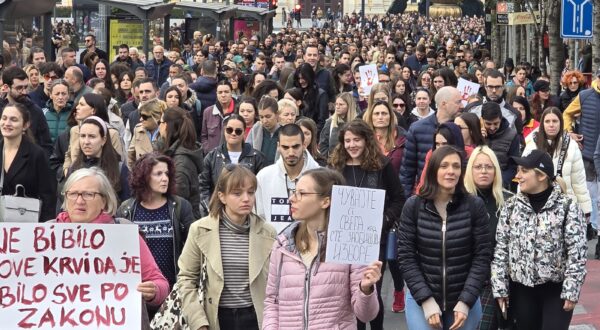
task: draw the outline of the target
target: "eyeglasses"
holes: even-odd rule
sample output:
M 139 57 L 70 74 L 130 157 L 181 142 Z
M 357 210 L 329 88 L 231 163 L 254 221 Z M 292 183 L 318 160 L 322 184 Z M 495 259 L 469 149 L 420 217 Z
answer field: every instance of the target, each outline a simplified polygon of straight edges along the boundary
M 51 80 L 52 81 L 60 78 L 59 77 L 59 76 L 56 75 L 44 74 L 44 78 L 47 79 Z
M 140 117 L 143 118 L 141 119 L 145 121 L 151 118 L 151 116 L 146 114 L 141 114 Z
M 66 190 L 65 195 L 68 200 L 75 201 L 81 196 L 84 201 L 90 201 L 94 199 L 95 199 L 96 194 L 97 195 L 103 196 L 103 194 L 98 192 L 77 192 L 67 191 Z
M 88 42 L 92 42 L 92 39 L 85 39 L 86 44 Z
M 231 134 L 235 133 L 235 135 L 240 136 L 243 134 L 243 129 L 239 128 L 226 127 L 225 132 L 230 135 L 233 135 Z
M 473 169 L 479 172 L 490 172 L 494 170 L 495 169 L 493 165 L 485 164 L 483 164 L 473 165 Z
M 579 82 L 577 81 L 572 81 L 568 83 L 571 85 L 579 85 Z
M 293 189 L 295 190 L 291 190 L 291 194 L 290 197 L 294 197 L 297 201 L 301 201 L 304 195 L 323 195 L 322 193 L 312 192 L 303 192 Z
M 393 106 L 397 108 L 399 107 L 400 108 L 405 108 L 405 104 L 403 103 L 394 103 Z

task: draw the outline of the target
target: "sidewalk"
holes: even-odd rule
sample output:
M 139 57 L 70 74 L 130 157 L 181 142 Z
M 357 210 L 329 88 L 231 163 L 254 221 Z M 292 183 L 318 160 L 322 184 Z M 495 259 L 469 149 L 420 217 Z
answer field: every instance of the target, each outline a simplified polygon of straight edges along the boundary
M 588 259 L 587 266 L 587 274 L 580 298 L 579 304 L 576 307 L 571 324 L 572 324 L 571 329 L 600 329 L 600 260 Z M 593 253 L 589 253 L 587 258 L 593 257 Z M 589 246 L 591 251 L 596 246 L 595 245 Z

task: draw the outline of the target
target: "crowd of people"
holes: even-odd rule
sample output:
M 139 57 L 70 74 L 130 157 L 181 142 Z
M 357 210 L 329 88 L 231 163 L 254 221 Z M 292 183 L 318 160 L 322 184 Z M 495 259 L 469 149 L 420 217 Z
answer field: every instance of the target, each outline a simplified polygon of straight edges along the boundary
M 447 328 L 454 329 L 568 329 L 586 274 L 587 241 L 596 237 L 598 210 L 598 171 L 600 167 L 600 70 L 589 87 L 578 70 L 565 70 L 560 95 L 552 95 L 548 79 L 525 62 L 498 69 L 485 44 L 483 19 L 467 17 L 430 19 L 407 14 L 371 18 L 357 24 L 349 17 L 336 26 L 318 26 L 301 33 L 289 27 L 263 38 L 254 36 L 222 41 L 198 31 L 178 49 L 155 45 L 147 60 L 138 49 L 122 44 L 115 55 L 98 49 L 94 34 L 85 35 L 85 49 L 77 60 L 76 50 L 68 46 L 58 49 L 56 62 L 41 49 L 32 46 L 26 65 L 2 67 L 1 114 L 3 194 L 13 194 L 21 184 L 29 197 L 43 201 L 38 221 L 93 223 L 133 222 L 139 226 L 143 277 L 139 286 L 153 327 L 165 326 L 166 310 L 157 308 L 176 291 L 181 301 L 180 313 L 192 329 L 366 329 L 383 329 L 385 308 L 405 313 L 409 329 Z M 324 261 L 333 184 L 385 190 L 385 201 L 379 258 L 367 266 L 334 264 Z M 379 81 L 365 94 L 359 67 L 375 63 Z M 381 280 L 387 267 L 394 282 L 393 306 L 383 305 Z M 457 88 L 459 78 L 479 83 L 482 87 L 465 101 Z M 391 258 L 386 254 L 389 235 L 397 238 L 397 252 Z M 599 244 L 594 257 L 600 258 Z

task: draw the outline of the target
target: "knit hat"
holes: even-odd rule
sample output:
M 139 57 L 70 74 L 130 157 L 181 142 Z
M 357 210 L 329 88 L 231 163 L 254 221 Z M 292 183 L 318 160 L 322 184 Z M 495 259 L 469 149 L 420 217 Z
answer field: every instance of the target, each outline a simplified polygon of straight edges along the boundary
M 533 84 L 534 91 L 538 92 L 541 91 L 546 92 L 550 90 L 550 83 L 544 80 L 538 80 Z
M 512 157 L 512 158 L 516 164 L 528 169 L 538 169 L 544 173 L 550 178 L 554 180 L 555 176 L 554 171 L 554 166 L 551 158 L 549 154 L 545 152 L 538 149 L 533 149 L 527 156 L 523 157 Z

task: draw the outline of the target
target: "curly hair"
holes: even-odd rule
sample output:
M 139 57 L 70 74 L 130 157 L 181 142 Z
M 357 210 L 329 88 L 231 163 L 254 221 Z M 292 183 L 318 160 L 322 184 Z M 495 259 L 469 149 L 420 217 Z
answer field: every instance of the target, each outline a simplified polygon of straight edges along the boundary
M 365 140 L 365 148 L 361 157 L 361 168 L 366 171 L 375 171 L 383 169 L 383 156 L 380 149 L 377 144 L 373 130 L 362 120 L 357 118 L 346 124 L 341 128 L 338 137 L 338 144 L 333 151 L 329 160 L 329 165 L 333 168 L 341 172 L 351 158 L 345 147 L 345 135 L 347 131 L 362 138 Z
M 579 84 L 579 88 L 583 87 L 585 83 L 585 79 L 583 75 L 580 71 L 576 70 L 572 70 L 567 72 L 566 72 L 563 77 L 562 82 L 563 86 L 568 86 L 570 81 L 574 78 L 578 79 Z
M 159 163 L 164 163 L 167 165 L 169 182 L 166 194 L 168 196 L 176 194 L 175 167 L 174 163 L 170 157 L 161 154 L 155 151 L 144 155 L 136 161 L 130 173 L 129 174 L 128 181 L 132 194 L 138 202 L 147 200 L 151 197 L 152 193 L 149 183 L 152 173 L 153 168 Z

